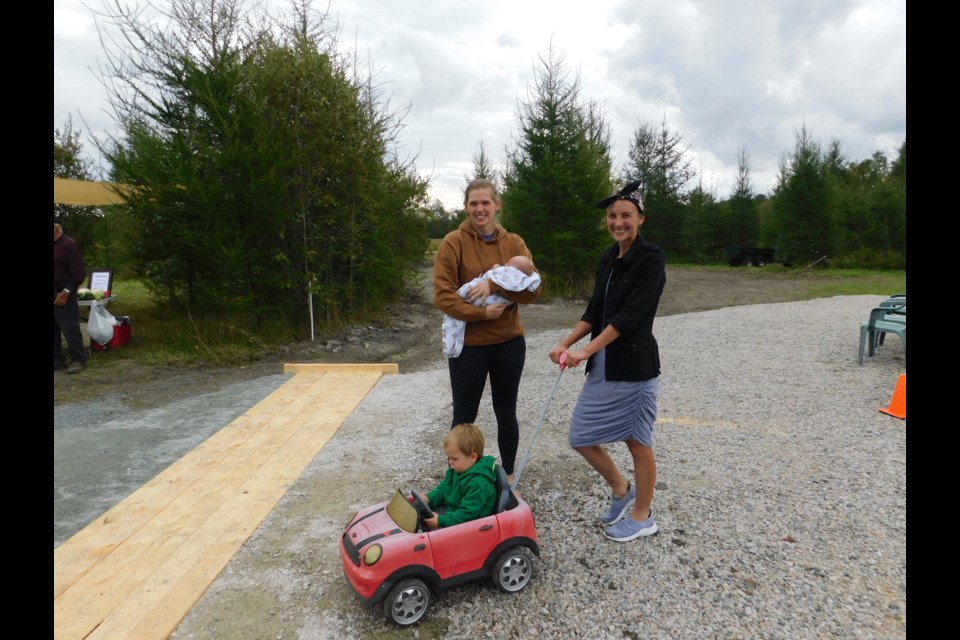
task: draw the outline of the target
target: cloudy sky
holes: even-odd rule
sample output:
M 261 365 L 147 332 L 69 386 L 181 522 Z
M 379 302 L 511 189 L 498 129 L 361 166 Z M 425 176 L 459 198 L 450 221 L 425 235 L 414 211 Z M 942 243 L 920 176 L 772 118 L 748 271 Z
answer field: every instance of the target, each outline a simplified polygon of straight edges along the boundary
M 747 150 L 754 192 L 771 193 L 782 157 L 792 151 L 801 126 L 825 147 L 836 138 L 850 161 L 866 160 L 879 150 L 892 159 L 906 136 L 906 0 L 399 0 L 329 0 L 330 13 L 340 26 L 342 50 L 354 49 L 375 68 L 394 109 L 409 106 L 401 134 L 403 157 L 416 156 L 417 171 L 431 180 L 431 197 L 440 199 L 448 209 L 459 208 L 465 183 L 481 140 L 495 163 L 502 162 L 506 146 L 517 131 L 518 103 L 527 101 L 539 60 L 551 47 L 563 56 L 569 72 L 580 76 L 582 97 L 600 103 L 614 134 L 614 157 L 618 167 L 625 161 L 632 132 L 641 123 L 659 127 L 662 122 L 681 138 L 704 186 L 722 198 L 729 195 L 736 176 L 738 150 Z M 113 131 L 105 92 L 93 73 L 104 60 L 93 9 L 101 8 L 100 0 L 54 0 L 54 129 L 63 129 L 69 115 L 85 137 Z M 269 5 L 286 9 L 284 0 L 268 0 Z M 328 0 L 315 0 L 314 7 L 324 9 Z M 93 155 L 93 144 L 83 145 Z

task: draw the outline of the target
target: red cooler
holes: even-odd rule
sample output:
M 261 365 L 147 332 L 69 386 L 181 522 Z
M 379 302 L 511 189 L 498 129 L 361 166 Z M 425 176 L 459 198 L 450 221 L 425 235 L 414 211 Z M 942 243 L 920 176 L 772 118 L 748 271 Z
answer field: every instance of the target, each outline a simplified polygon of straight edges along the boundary
M 114 325 L 114 333 L 112 338 L 105 346 L 91 339 L 91 349 L 99 351 L 109 349 L 115 349 L 120 348 L 129 343 L 132 337 L 132 326 L 128 317 L 124 316 L 117 317 L 118 324 Z

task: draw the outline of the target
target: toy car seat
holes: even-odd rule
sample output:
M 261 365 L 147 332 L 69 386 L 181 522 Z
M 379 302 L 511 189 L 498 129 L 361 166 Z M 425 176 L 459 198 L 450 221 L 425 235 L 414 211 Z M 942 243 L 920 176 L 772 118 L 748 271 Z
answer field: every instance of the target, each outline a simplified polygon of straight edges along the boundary
M 496 497 L 494 507 L 494 514 L 499 514 L 506 510 L 511 509 L 517 506 L 518 502 L 510 487 L 505 470 L 499 464 L 495 464 L 495 480 Z

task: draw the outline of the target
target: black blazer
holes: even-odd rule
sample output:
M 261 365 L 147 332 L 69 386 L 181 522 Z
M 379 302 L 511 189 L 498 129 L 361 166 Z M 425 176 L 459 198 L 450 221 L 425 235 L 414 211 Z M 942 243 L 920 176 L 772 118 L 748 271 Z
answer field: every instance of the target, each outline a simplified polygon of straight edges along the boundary
M 644 381 L 660 375 L 660 363 L 658 347 L 652 328 L 661 295 L 666 281 L 665 256 L 660 248 L 639 236 L 623 258 L 618 258 L 619 248 L 615 243 L 601 255 L 593 292 L 589 303 L 581 319 L 591 324 L 591 340 L 600 334 L 607 324 L 611 324 L 622 334 L 606 347 L 605 378 L 612 381 Z M 592 355 L 587 364 L 586 373 L 590 371 L 595 359 Z

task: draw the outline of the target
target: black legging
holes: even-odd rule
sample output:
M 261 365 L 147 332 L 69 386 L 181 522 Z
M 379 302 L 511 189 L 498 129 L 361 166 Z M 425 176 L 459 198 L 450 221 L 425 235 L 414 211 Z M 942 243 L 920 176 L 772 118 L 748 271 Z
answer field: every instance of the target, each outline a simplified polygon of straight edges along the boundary
M 489 373 L 493 409 L 497 420 L 498 442 L 502 466 L 509 475 L 513 473 L 519 441 L 519 428 L 516 412 L 519 385 L 525 362 L 525 337 L 519 336 L 503 343 L 486 346 L 464 346 L 460 356 L 448 359 L 453 401 L 453 414 L 451 428 L 461 423 L 475 421 L 487 378 Z

